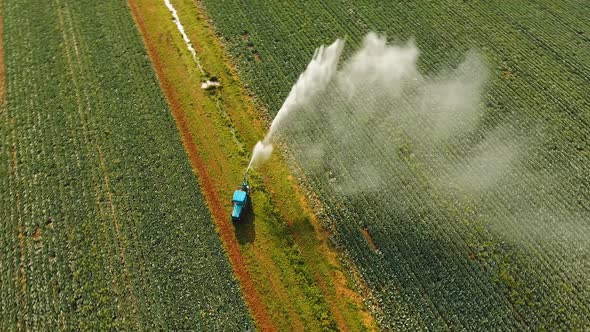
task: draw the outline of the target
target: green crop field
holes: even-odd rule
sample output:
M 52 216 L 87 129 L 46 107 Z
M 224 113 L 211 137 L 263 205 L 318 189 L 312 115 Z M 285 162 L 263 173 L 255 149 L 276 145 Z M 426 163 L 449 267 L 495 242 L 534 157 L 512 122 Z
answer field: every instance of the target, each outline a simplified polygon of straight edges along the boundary
M 422 123 L 381 124 L 372 132 L 362 131 L 364 118 L 352 111 L 339 123 L 354 128 L 342 140 L 333 138 L 322 114 L 309 126 L 299 129 L 297 140 L 291 137 L 287 152 L 301 168 L 306 182 L 324 205 L 324 217 L 334 229 L 333 242 L 349 259 L 350 269 L 357 271 L 370 291 L 365 295 L 383 330 L 569 330 L 590 328 L 590 68 L 590 5 L 583 1 L 399 1 L 341 1 L 291 2 L 279 1 L 251 2 L 205 0 L 201 1 L 251 91 L 271 115 L 275 114 L 318 46 L 345 37 L 347 41 L 346 55 L 352 54 L 368 31 L 384 32 L 392 42 L 404 43 L 413 37 L 419 48 L 418 69 L 427 78 L 459 65 L 471 51 L 483 58 L 489 73 L 479 100 L 476 126 L 433 142 L 427 123 L 419 133 L 409 130 Z M 364 156 L 379 156 L 380 190 L 341 190 L 342 182 L 369 188 L 371 178 L 353 169 Z M 338 111 L 352 106 L 335 97 L 313 103 L 319 114 Z M 394 105 L 366 100 L 370 112 L 389 114 L 392 107 L 402 108 L 406 100 Z M 325 146 L 321 160 L 306 150 L 320 140 Z M 382 131 L 387 131 L 389 141 L 374 140 Z
M 500 0 L 394 1 L 360 0 L 323 1 L 149 0 L 134 1 L 0 0 L 1 35 L 0 70 L 0 331 L 196 330 L 200 331 L 289 330 L 511 331 L 516 330 L 567 331 L 590 330 L 590 2 L 577 0 L 506 1 Z M 347 42 L 335 77 L 313 97 L 299 104 L 277 131 L 277 155 L 251 172 L 253 207 L 247 222 L 233 225 L 228 219 L 234 182 L 239 181 L 251 147 L 266 131 L 265 115 L 274 117 L 318 46 L 330 44 L 339 37 Z M 354 76 L 353 61 L 371 40 L 375 45 L 386 38 L 390 44 L 373 48 Z M 198 85 L 212 74 L 222 86 L 205 92 Z M 400 58 L 384 65 L 378 55 L 383 53 Z
M 5 100 L 0 111 L 0 330 L 72 331 L 139 330 L 252 330 L 253 324 L 190 165 L 175 123 L 157 80 L 128 7 L 124 1 L 7 1 L 2 1 Z

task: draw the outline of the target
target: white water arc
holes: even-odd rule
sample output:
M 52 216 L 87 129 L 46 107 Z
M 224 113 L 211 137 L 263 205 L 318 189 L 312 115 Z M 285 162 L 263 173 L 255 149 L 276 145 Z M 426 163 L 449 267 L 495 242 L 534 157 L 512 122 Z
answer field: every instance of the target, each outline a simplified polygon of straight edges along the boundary
M 187 48 L 191 54 L 193 59 L 197 65 L 201 73 L 205 75 L 205 73 L 199 60 L 196 53 L 191 41 L 186 33 L 182 24 L 180 21 L 178 14 L 176 10 L 171 3 L 170 0 L 164 0 L 167 7 L 173 16 L 173 20 L 182 36 Z
M 338 39 L 328 47 L 322 46 L 316 50 L 312 59 L 291 90 L 285 101 L 275 117 L 264 139 L 256 144 L 253 151 L 252 157 L 247 170 L 260 164 L 267 160 L 270 156 L 273 150 L 272 141 L 273 136 L 281 125 L 291 117 L 292 113 L 304 106 L 316 95 L 324 90 L 337 71 L 337 65 L 344 46 L 344 40 Z

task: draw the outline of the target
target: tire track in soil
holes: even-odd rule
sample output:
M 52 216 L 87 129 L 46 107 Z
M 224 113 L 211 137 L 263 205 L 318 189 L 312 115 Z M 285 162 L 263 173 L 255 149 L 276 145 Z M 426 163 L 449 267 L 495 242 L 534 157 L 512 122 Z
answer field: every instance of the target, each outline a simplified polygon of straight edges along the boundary
M 108 176 L 108 172 L 100 144 L 96 143 L 101 164 L 106 180 L 103 184 L 107 187 L 108 200 L 110 207 L 112 217 L 115 223 L 118 247 L 121 253 L 124 267 L 125 275 L 127 279 L 127 288 L 131 296 L 130 300 L 135 314 L 135 321 L 136 325 L 141 332 L 143 329 L 139 319 L 140 314 L 136 304 L 136 298 L 131 281 L 132 279 L 129 273 L 125 249 L 120 240 L 122 232 L 119 231 L 119 224 L 116 217 L 112 197 L 112 191 L 110 188 L 110 181 Z M 145 289 L 154 288 L 145 281 L 150 279 L 145 277 L 145 271 L 143 266 L 140 262 L 145 262 L 144 250 L 140 243 L 139 236 L 137 233 L 137 225 L 131 220 L 124 220 L 131 223 L 126 227 L 130 229 L 128 232 L 130 242 L 127 243 L 127 250 L 130 247 L 135 254 L 141 256 L 139 262 L 132 259 L 132 266 L 135 262 L 137 278 Z M 72 38 L 74 42 L 74 48 L 78 65 L 81 71 L 84 69 L 80 61 L 78 43 L 73 32 L 72 32 Z M 121 193 L 117 204 L 121 210 L 125 211 L 127 202 L 125 193 Z M 88 113 L 89 124 L 94 124 L 92 117 L 92 113 Z M 70 27 L 73 31 L 70 12 L 68 11 L 68 15 Z M 89 108 L 90 103 L 88 99 L 88 95 L 86 92 L 86 102 Z M 151 299 L 143 299 L 151 305 Z M 97 130 L 95 128 L 90 130 Z M 125 234 L 122 235 L 126 238 Z
M 129 294 L 129 302 L 131 303 L 133 315 L 135 316 L 135 324 L 140 332 L 142 331 L 130 276 L 124 248 L 121 239 L 118 220 L 113 202 L 108 173 L 101 148 L 97 141 L 94 144 L 98 155 L 100 170 L 103 176 L 102 180 L 108 200 L 110 213 L 112 217 L 117 239 L 117 243 L 123 267 L 125 278 L 126 289 Z M 93 120 L 90 112 L 85 114 L 83 110 L 81 98 L 77 90 L 76 97 L 84 140 L 87 146 L 89 145 L 89 137 L 88 124 Z M 66 3 L 64 6 L 71 35 L 71 41 L 72 45 L 66 45 L 74 48 L 74 55 L 77 66 L 81 69 L 83 68 L 80 57 L 77 40 L 75 35 L 71 16 Z M 66 49 L 66 58 L 73 82 L 76 87 L 82 88 L 79 84 L 74 73 L 73 63 L 71 53 Z M 58 14 L 63 36 L 64 43 L 69 44 L 63 15 L 59 9 Z M 102 218 L 102 208 L 101 210 L 101 220 Z M 97 191 L 99 187 L 97 184 Z
M 264 331 L 276 331 L 250 275 L 245 266 L 246 266 L 233 231 L 227 221 L 227 216 L 215 187 L 206 167 L 200 157 L 199 149 L 189 129 L 187 120 L 182 112 L 179 98 L 171 83 L 163 73 L 161 60 L 154 43 L 149 34 L 142 16 L 134 0 L 129 0 L 128 4 L 138 27 L 154 68 L 171 110 L 192 166 L 196 170 L 203 195 L 205 198 L 227 253 L 234 272 L 240 283 L 241 289 L 251 313 L 256 321 L 257 329 Z
M 103 155 L 102 150 L 97 143 L 98 154 L 100 162 L 101 168 L 104 178 L 104 183 L 106 187 L 106 191 L 111 214 L 114 224 L 116 232 L 117 238 L 117 242 L 124 269 L 124 272 L 126 280 L 126 286 L 128 293 L 129 291 L 131 306 L 132 304 L 132 310 L 135 317 L 135 323 L 140 332 L 142 329 L 139 319 L 139 316 L 137 308 L 134 294 L 132 285 L 125 253 L 125 249 L 121 240 L 121 233 L 120 233 L 118 220 L 112 198 L 112 193 L 110 189 L 110 182 Z
M 325 299 L 336 323 L 339 331 L 349 331 L 347 323 L 342 313 L 330 291 L 325 279 L 318 270 L 313 270 L 313 277 L 319 287 L 321 292 Z M 322 236 L 318 232 L 318 220 L 308 207 L 302 194 L 302 193 L 296 190 L 296 195 L 298 196 L 300 204 L 310 217 L 310 222 L 314 228 L 315 236 Z M 295 242 L 303 255 L 318 254 L 305 251 L 305 244 L 300 232 L 292 232 Z M 282 204 L 275 204 L 279 209 L 289 228 L 293 229 L 294 225 L 293 219 L 289 218 L 289 214 L 285 211 Z M 263 181 L 265 186 L 272 189 L 272 184 L 270 183 L 268 178 L 264 178 Z M 329 258 L 329 253 L 325 247 L 321 245 L 322 254 Z M 270 190 L 271 195 L 275 201 L 280 201 L 273 190 Z
M 276 266 L 266 260 L 269 258 L 262 252 L 265 249 L 254 245 L 253 252 L 257 261 L 261 263 L 262 266 L 267 266 L 267 269 L 263 273 L 265 274 L 265 278 L 269 280 L 270 286 L 276 291 L 276 295 L 281 298 L 281 301 L 285 302 L 287 301 L 288 293 L 284 285 L 279 279 L 280 273 L 276 271 Z M 301 320 L 297 318 L 297 313 L 294 307 L 290 306 L 284 308 L 288 309 L 286 313 L 291 324 L 291 331 L 301 332 L 306 330 Z M 272 271 L 269 274 L 269 270 Z
M 117 310 L 120 315 L 122 310 L 121 305 L 119 289 L 117 279 L 113 276 L 115 275 L 112 260 L 112 256 L 109 244 L 109 238 L 107 234 L 106 225 L 106 220 L 105 216 L 108 214 L 103 210 L 100 200 L 101 195 L 100 194 L 99 186 L 95 186 L 95 196 L 96 204 L 99 210 L 99 214 L 101 223 L 101 228 L 107 254 L 108 258 L 107 260 L 108 262 L 107 269 L 113 278 L 113 285 L 115 297 L 114 299 L 117 303 Z

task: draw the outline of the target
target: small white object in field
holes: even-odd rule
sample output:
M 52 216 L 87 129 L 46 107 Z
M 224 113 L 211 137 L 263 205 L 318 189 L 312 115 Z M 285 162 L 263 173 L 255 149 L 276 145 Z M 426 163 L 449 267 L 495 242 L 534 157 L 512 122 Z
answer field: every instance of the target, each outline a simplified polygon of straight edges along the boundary
M 219 81 L 213 81 L 207 80 L 207 81 L 202 83 L 201 86 L 202 89 L 207 90 L 214 88 L 221 85 Z

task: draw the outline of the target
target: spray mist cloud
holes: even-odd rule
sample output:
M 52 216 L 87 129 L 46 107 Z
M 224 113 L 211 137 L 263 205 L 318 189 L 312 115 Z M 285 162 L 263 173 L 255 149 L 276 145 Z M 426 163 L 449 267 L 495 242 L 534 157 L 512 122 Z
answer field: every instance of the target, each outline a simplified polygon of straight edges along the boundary
M 476 52 L 467 52 L 461 64 L 426 75 L 418 67 L 419 48 L 411 41 L 402 45 L 390 45 L 384 37 L 370 32 L 360 47 L 336 72 L 339 51 L 334 53 L 325 71 L 318 71 L 302 77 L 281 109 L 267 136 L 256 148 L 255 157 L 269 154 L 268 146 L 275 140 L 288 142 L 287 153 L 319 197 L 328 217 L 333 217 L 340 232 L 358 231 L 358 226 L 372 228 L 379 237 L 377 244 L 385 255 L 394 256 L 398 254 L 397 242 L 410 247 L 416 255 L 398 256 L 395 265 L 405 265 L 402 270 L 415 271 L 415 260 L 444 252 L 442 264 L 454 264 L 454 257 L 466 257 L 466 249 L 487 254 L 491 273 L 518 257 L 519 265 L 511 265 L 516 271 L 526 262 L 540 265 L 545 264 L 539 253 L 549 253 L 558 264 L 540 278 L 527 278 L 531 293 L 539 305 L 568 295 L 568 288 L 581 291 L 580 298 L 590 298 L 590 289 L 582 276 L 563 285 L 563 279 L 556 277 L 556 282 L 545 282 L 545 278 L 571 274 L 588 275 L 590 251 L 588 209 L 581 186 L 572 180 L 572 166 L 548 161 L 541 135 L 525 121 L 509 123 L 497 112 L 487 112 L 483 98 L 488 78 L 487 65 Z M 460 267 L 452 270 L 457 279 L 447 279 L 448 294 L 469 290 L 462 281 L 468 272 Z M 475 295 L 473 301 L 466 300 L 455 312 L 459 314 L 479 305 Z M 440 298 L 437 292 L 438 305 L 445 305 L 455 297 Z M 513 274 L 519 277 L 535 272 L 534 268 Z M 494 313 L 482 307 L 481 317 Z M 307 94 L 305 87 L 313 87 L 313 93 Z M 408 237 L 417 242 L 403 244 Z M 519 120 L 518 114 L 507 118 Z M 409 277 L 401 271 L 400 278 Z

